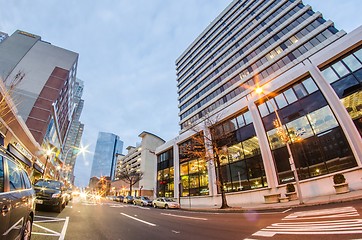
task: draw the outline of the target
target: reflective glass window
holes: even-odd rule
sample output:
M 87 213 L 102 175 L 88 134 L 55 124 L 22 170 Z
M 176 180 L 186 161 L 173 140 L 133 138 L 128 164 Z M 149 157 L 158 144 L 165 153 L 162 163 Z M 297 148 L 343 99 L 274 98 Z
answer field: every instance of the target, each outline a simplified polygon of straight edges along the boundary
M 362 48 L 357 51 L 353 53 L 362 63 Z
M 299 99 L 304 97 L 308 95 L 308 94 L 306 90 L 302 84 L 300 83 L 301 84 L 294 85 L 293 88 L 294 89 L 296 94 Z
M 332 83 L 337 80 L 339 79 L 339 78 L 336 73 L 335 73 L 331 67 L 329 67 L 325 69 L 322 72 L 322 73 L 324 77 L 327 81 L 327 82 Z
M 280 94 L 275 97 L 274 98 L 277 104 L 278 108 L 282 108 L 288 105 L 288 104 L 283 94 L 282 93 Z
M 265 102 L 263 103 L 258 106 L 261 116 L 263 117 L 269 114 L 269 111 Z
M 310 122 L 315 133 L 316 134 L 318 134 L 324 132 L 337 126 L 338 126 L 338 123 L 333 114 L 329 106 L 326 106 L 313 112 L 308 114 L 307 116 Z
M 297 98 L 293 90 L 291 89 L 289 89 L 285 91 L 284 94 L 284 95 L 288 102 L 290 104 L 298 100 L 297 99 Z
M 255 155 L 259 155 L 260 154 L 260 150 L 258 140 L 259 139 L 255 136 L 247 140 L 242 142 L 243 147 L 245 156 L 246 158 L 251 157 Z
M 252 123 L 252 119 L 250 111 L 248 111 L 243 114 L 244 115 L 245 123 L 246 125 L 250 123 Z
M 24 185 L 21 173 L 21 169 L 13 162 L 9 160 L 7 161 L 8 165 L 9 179 L 10 191 L 19 190 L 24 189 Z
M 349 71 L 342 62 L 339 61 L 332 65 L 333 68 L 337 73 L 340 77 L 342 77 L 348 74 L 349 72 Z
M 304 82 L 303 80 L 303 84 L 305 88 L 308 92 L 310 94 L 318 90 L 318 88 L 316 84 L 315 83 L 312 78 L 310 78 L 306 79 Z
M 228 148 L 228 154 L 230 162 L 233 162 L 238 161 L 244 158 L 243 148 L 241 144 L 242 143 L 238 143 L 233 145 L 229 147 Z
M 343 60 L 343 61 L 348 67 L 351 71 L 355 71 L 362 67 L 362 64 L 353 56 L 355 55 L 350 55 L 346 57 Z
M 236 118 L 237 120 L 238 126 L 239 128 L 245 125 L 245 121 L 244 120 L 243 115 L 241 115 Z
M 303 116 L 303 117 L 297 119 L 286 124 L 286 125 L 288 129 L 289 136 L 292 142 L 298 142 L 303 140 L 304 139 L 314 135 L 313 132 L 313 131 L 308 121 L 307 117 Z

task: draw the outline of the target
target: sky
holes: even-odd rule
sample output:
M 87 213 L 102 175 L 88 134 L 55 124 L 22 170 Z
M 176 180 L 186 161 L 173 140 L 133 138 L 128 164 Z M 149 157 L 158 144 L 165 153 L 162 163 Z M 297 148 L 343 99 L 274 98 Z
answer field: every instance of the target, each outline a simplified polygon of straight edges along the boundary
M 0 30 L 10 35 L 18 29 L 41 36 L 43 40 L 59 47 L 79 53 L 77 77 L 85 82 L 83 97 L 85 103 L 81 118 L 85 126 L 81 144 L 88 147 L 89 152 L 78 157 L 75 168 L 76 185 L 85 187 L 88 183 L 98 132 L 109 132 L 118 135 L 124 143 L 124 155 L 126 146 L 134 146 L 142 140 L 137 136 L 144 131 L 150 132 L 167 141 L 176 137 L 180 130 L 179 125 L 175 61 L 199 35 L 232 1 L 218 0 L 105 0 L 100 1 L 78 0 L 31 0 L 0 0 Z M 304 0 L 303 2 L 312 6 L 313 10 L 323 13 L 323 18 L 334 20 L 336 28 L 345 30 L 347 33 L 362 25 L 362 0 Z

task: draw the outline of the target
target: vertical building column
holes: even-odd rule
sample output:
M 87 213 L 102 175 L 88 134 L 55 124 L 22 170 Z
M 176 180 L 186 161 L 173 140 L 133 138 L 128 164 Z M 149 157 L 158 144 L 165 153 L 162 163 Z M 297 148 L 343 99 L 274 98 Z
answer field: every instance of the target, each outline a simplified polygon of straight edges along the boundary
M 361 137 L 358 132 L 355 125 L 352 120 L 350 116 L 341 102 L 339 98 L 331 86 L 323 76 L 320 70 L 311 62 L 305 59 L 304 63 L 313 78 L 330 106 L 333 106 L 332 109 L 344 133 L 347 140 L 356 159 L 358 166 L 361 167 L 362 165 L 362 144 Z
M 174 173 L 174 197 L 178 199 L 179 199 L 181 195 L 180 192 L 180 172 L 179 155 L 179 146 L 178 148 L 177 140 L 175 140 L 173 146 L 173 155 Z
M 260 148 L 266 176 L 268 184 L 268 187 L 272 189 L 273 190 L 275 190 L 278 184 L 277 177 L 276 168 L 275 170 L 274 160 L 270 149 L 269 144 L 267 137 L 265 133 L 265 129 L 260 116 L 258 112 L 257 106 L 255 104 L 252 97 L 252 99 L 248 103 L 248 107 L 252 117 L 254 126 L 259 143 Z

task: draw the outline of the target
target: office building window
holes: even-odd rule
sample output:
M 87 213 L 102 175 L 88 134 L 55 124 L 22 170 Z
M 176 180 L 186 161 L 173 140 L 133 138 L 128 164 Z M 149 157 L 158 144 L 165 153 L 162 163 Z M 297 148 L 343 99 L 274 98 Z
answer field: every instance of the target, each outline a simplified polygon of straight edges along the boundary
M 283 96 L 287 99 L 288 105 L 281 107 L 277 106 L 273 109 L 268 108 L 269 114 L 265 115 L 264 107 L 260 108 L 264 103 L 258 105 L 261 116 L 263 116 L 263 121 L 273 156 L 280 184 L 294 181 L 294 177 L 290 168 L 289 157 L 286 145 L 286 140 L 288 140 L 291 148 L 293 157 L 297 170 L 300 179 L 306 179 L 358 166 L 343 132 L 330 107 L 314 82 L 310 77 L 305 80 L 295 84 L 283 91 L 279 93 L 272 99 Z M 280 126 L 276 120 L 276 116 L 275 111 L 277 111 L 283 126 Z M 275 102 L 280 102 L 280 99 Z

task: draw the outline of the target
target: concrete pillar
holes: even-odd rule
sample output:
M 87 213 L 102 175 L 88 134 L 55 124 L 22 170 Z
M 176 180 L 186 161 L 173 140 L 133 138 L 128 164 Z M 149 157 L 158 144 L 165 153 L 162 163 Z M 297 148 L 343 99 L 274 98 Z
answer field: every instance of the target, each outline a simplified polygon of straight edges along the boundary
M 360 168 L 362 165 L 362 140 L 360 135 L 356 127 L 347 111 L 337 95 L 331 86 L 323 76 L 321 72 L 316 65 L 309 61 L 310 60 L 306 60 L 303 62 L 313 78 L 326 99 L 331 108 L 335 115 L 343 131 L 355 157 L 358 165 Z
M 275 191 L 277 186 L 278 186 L 277 175 L 273 158 L 269 145 L 269 142 L 266 135 L 264 126 L 261 118 L 259 114 L 258 109 L 254 101 L 253 97 L 248 103 L 248 107 L 252 117 L 254 126 L 259 143 L 260 148 L 264 166 L 266 176 L 268 185 L 268 187 Z

